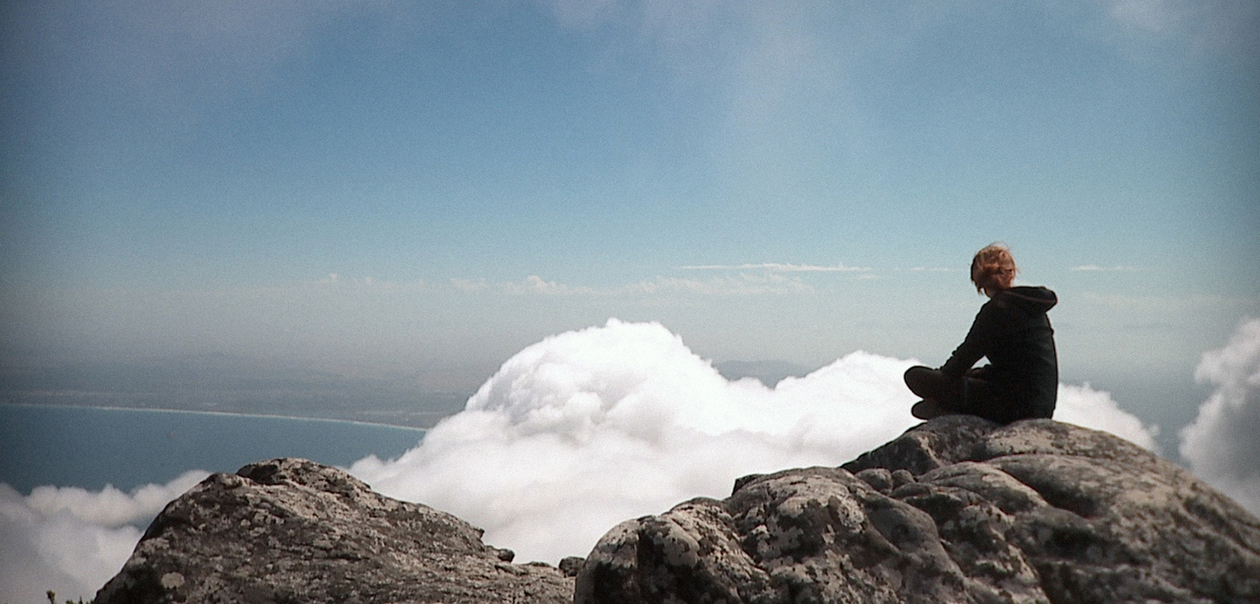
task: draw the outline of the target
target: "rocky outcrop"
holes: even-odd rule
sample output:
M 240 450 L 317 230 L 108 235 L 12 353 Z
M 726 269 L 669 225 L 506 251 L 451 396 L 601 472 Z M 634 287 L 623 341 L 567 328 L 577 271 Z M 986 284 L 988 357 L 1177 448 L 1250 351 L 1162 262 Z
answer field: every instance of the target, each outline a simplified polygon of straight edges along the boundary
M 928 422 L 839 468 L 798 469 L 740 479 L 728 499 L 693 498 L 660 515 L 622 522 L 599 541 L 577 577 L 576 603 L 700 602 L 991 603 L 1112 603 L 1129 602 L 1260 603 L 1260 520 L 1179 467 L 1112 435 L 1049 420 L 1025 421 L 1002 427 L 974 417 L 948 416 Z
M 797 469 L 741 478 L 728 499 L 692 499 L 663 514 L 622 522 L 602 538 L 586 560 L 566 558 L 559 569 L 543 564 L 511 564 L 512 552 L 483 545 L 480 530 L 447 513 L 385 497 L 340 470 L 298 459 L 280 459 L 248 465 L 235 474 L 215 474 L 170 504 L 151 525 L 122 571 L 98 592 L 97 603 L 234 602 L 250 603 L 505 602 L 652 603 L 656 602 L 841 603 L 1260 603 L 1260 520 L 1179 467 L 1109 434 L 1048 420 L 1025 421 L 1002 427 L 974 417 L 950 416 L 929 421 L 844 466 Z
M 278 459 L 248 465 L 235 474 L 214 474 L 169 505 L 152 523 L 121 572 L 102 588 L 94 601 L 99 604 L 189 602 L 277 603 L 364 603 L 447 602 L 454 603 L 571 602 L 573 579 L 554 567 L 541 564 L 511 565 L 512 552 L 483 545 L 480 530 L 451 515 L 424 506 L 391 499 L 371 491 L 366 484 L 337 469 L 298 459 Z

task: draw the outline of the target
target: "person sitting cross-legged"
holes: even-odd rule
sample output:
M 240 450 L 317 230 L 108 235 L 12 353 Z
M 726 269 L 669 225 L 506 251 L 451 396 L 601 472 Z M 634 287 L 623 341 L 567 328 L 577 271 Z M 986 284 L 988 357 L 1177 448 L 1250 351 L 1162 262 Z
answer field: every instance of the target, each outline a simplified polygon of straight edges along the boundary
M 910 367 L 904 374 L 905 383 L 913 393 L 925 399 L 911 409 L 916 418 L 927 419 L 948 414 L 972 414 L 1004 425 L 1020 419 L 1052 417 L 1057 399 L 1058 379 L 1057 357 L 1052 327 L 1046 313 L 1057 304 L 1057 295 L 1047 287 L 1013 286 L 1017 268 L 1009 249 L 1000 244 L 993 244 L 980 250 L 972 260 L 971 282 L 990 299 L 982 306 L 962 344 L 958 346 L 946 363 L 937 369 L 921 366 Z M 972 368 L 983 357 L 990 363 L 978 368 Z

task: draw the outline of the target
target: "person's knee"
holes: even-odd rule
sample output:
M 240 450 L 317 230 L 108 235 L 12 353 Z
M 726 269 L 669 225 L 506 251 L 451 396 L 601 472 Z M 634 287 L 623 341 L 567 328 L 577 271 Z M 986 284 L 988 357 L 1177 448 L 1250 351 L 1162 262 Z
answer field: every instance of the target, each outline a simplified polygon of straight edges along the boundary
M 906 370 L 903 374 L 903 380 L 908 387 L 911 383 L 912 379 L 912 375 L 915 370 L 918 366 L 912 366 Z
M 924 366 L 912 366 L 903 373 L 903 381 L 912 391 L 915 389 L 915 385 L 919 380 L 918 374 L 919 370 L 926 369 Z

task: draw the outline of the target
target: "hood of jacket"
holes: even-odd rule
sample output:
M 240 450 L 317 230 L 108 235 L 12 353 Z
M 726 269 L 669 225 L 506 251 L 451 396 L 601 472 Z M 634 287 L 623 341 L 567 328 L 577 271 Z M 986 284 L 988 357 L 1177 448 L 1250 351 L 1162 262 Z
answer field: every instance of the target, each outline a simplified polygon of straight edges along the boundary
M 1043 314 L 1047 312 L 1057 304 L 1057 296 L 1052 290 L 1041 286 L 1017 286 L 1002 291 L 995 297 L 999 304 L 1017 307 L 1031 314 Z

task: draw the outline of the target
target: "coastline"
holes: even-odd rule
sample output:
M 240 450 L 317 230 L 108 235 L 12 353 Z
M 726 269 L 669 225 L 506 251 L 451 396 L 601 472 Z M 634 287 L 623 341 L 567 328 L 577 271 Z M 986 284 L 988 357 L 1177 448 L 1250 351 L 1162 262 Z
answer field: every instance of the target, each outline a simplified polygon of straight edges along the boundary
M 326 417 L 241 412 L 157 407 L 135 407 L 116 405 L 103 405 L 40 403 L 30 403 L 2 401 L 0 407 L 25 407 L 58 409 L 62 408 L 85 409 L 96 409 L 116 411 L 137 411 L 171 413 L 183 413 L 216 416 L 325 422 L 332 422 L 377 427 L 403 429 L 424 433 L 431 429 L 401 424 Z
M 163 484 L 190 470 L 231 473 L 247 463 L 278 457 L 301 457 L 327 465 L 346 467 L 372 454 L 381 459 L 397 458 L 423 441 L 428 430 L 409 426 L 315 417 L 299 417 L 198 410 L 8 403 L 0 403 L 0 481 L 25 494 L 40 486 L 73 487 L 94 491 L 110 486 L 126 491 L 148 484 Z

